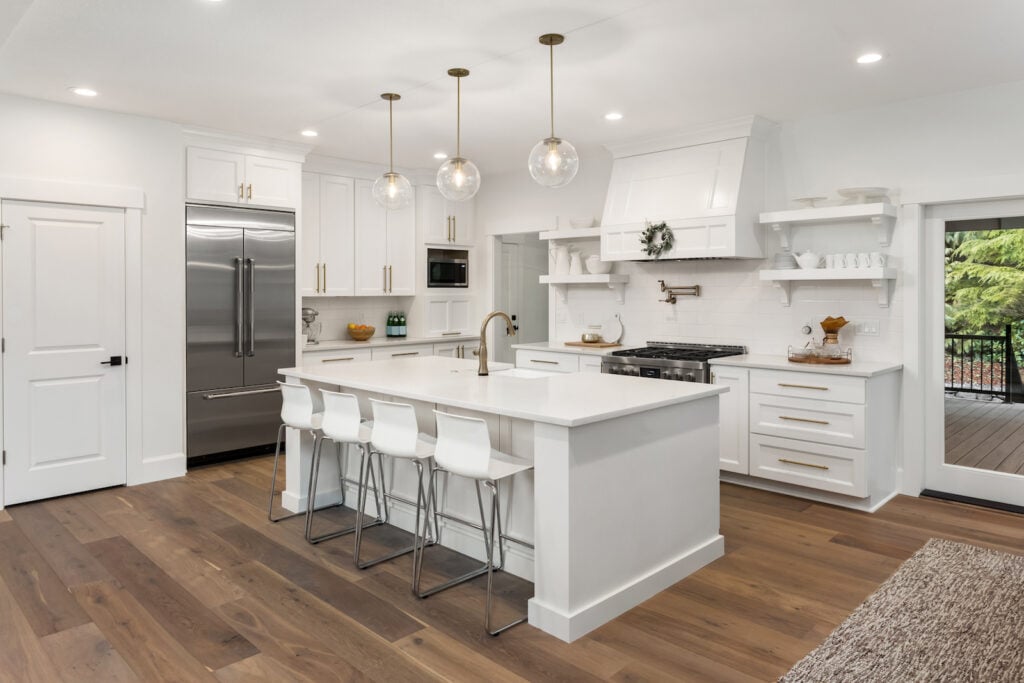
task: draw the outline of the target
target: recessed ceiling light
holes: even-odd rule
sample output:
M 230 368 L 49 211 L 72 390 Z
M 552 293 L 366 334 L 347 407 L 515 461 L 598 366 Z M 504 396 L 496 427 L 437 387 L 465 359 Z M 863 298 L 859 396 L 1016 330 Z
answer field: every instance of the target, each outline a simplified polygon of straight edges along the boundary
M 301 135 L 305 137 L 317 137 L 319 133 L 315 130 L 311 129 L 306 129 L 301 131 Z M 218 1 L 220 0 L 213 0 Z
M 90 88 L 84 87 L 72 87 L 68 89 L 74 94 L 84 97 L 95 97 L 99 94 L 97 91 Z
M 433 155 L 433 157 L 438 160 L 443 160 L 448 158 L 448 157 L 447 153 L 443 152 L 438 152 Z
M 618 112 L 610 112 L 606 114 L 605 113 L 604 118 L 609 121 L 617 121 L 623 118 L 622 114 Z
M 856 60 L 858 64 L 870 64 L 878 62 L 882 60 L 882 55 L 878 53 L 866 53 L 859 56 Z

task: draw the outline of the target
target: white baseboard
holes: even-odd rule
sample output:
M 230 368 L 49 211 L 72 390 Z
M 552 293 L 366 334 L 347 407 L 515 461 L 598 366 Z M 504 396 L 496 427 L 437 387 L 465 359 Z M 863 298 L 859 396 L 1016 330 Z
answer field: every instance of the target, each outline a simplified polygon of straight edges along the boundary
M 529 623 L 567 642 L 571 642 L 618 616 L 724 555 L 724 537 L 719 534 L 661 566 L 570 614 L 562 612 L 533 598 L 529 602 Z
M 894 490 L 880 497 L 873 495 L 863 499 L 809 488 L 735 473 L 722 471 L 720 475 L 720 481 L 810 500 L 873 513 L 879 509 L 900 492 Z
M 144 458 L 138 471 L 134 477 L 127 481 L 127 485 L 136 485 L 178 477 L 185 476 L 187 467 L 185 453 L 179 452 Z

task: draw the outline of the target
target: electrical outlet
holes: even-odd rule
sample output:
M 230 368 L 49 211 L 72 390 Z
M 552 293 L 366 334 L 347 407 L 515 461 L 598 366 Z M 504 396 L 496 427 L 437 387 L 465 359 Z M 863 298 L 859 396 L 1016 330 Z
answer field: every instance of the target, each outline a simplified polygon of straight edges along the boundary
M 872 319 L 870 320 L 863 320 L 857 323 L 855 329 L 858 335 L 867 336 L 879 336 L 880 322 L 876 319 Z

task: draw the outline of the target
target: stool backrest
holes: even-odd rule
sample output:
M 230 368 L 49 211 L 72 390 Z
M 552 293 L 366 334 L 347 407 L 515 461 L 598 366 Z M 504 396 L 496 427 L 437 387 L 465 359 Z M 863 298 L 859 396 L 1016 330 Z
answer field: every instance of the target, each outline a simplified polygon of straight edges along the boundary
M 321 394 L 324 404 L 324 414 L 321 430 L 326 437 L 337 442 L 354 442 L 358 441 L 361 418 L 360 409 L 357 397 L 352 394 L 321 390 Z
M 314 429 L 313 420 L 313 414 L 319 411 L 319 407 L 309 387 L 303 384 L 291 384 L 278 381 L 282 395 L 281 419 L 284 424 L 295 429 Z
M 449 414 L 435 410 L 437 433 L 437 441 L 435 451 L 435 462 L 444 469 L 459 475 L 477 479 L 484 479 L 488 477 L 491 453 L 491 443 L 487 423 L 482 419 Z
M 385 454 L 398 457 L 415 457 L 419 430 L 414 407 L 409 404 L 395 403 L 370 398 L 373 414 L 373 426 L 371 436 L 371 443 L 374 449 Z

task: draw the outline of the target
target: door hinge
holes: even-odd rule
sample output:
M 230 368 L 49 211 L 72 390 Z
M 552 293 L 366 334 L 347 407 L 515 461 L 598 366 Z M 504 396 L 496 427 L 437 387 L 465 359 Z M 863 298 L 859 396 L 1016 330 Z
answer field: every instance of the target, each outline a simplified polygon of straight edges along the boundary
M 2 453 L 2 463 L 0 463 L 1 464 L 4 466 L 6 465 L 6 450 L 3 450 Z

